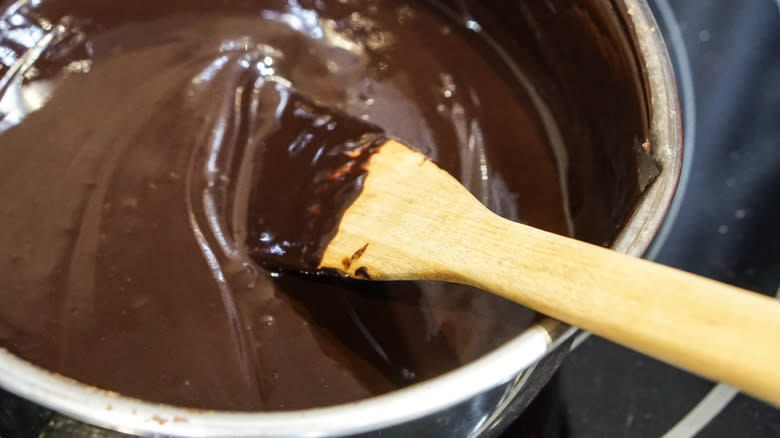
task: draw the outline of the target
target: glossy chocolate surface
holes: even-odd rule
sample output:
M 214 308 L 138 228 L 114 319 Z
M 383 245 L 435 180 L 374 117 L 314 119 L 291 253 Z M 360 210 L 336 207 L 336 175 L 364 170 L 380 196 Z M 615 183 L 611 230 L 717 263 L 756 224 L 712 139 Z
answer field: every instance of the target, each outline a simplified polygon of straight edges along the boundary
M 357 118 L 312 102 L 284 85 L 274 82 L 270 95 L 278 101 L 276 127 L 264 138 L 263 145 L 254 152 L 250 189 L 246 212 L 246 243 L 249 256 L 260 265 L 269 269 L 316 273 L 324 251 L 335 234 L 344 212 L 360 194 L 370 157 L 386 139 L 383 129 Z
M 283 121 L 296 107 L 276 86 L 292 87 L 308 99 L 368 121 L 421 150 L 463 182 L 481 200 L 500 215 L 602 244 L 613 240 L 639 194 L 634 153 L 644 141 L 646 116 L 641 103 L 638 68 L 619 32 L 604 24 L 603 2 L 459 2 L 457 7 L 421 2 L 385 1 L 160 1 L 52 0 L 5 11 L 0 29 L 0 265 L 0 346 L 31 362 L 77 380 L 126 395 L 189 407 L 240 410 L 296 409 L 352 401 L 402 387 L 440 374 L 481 356 L 524 330 L 534 313 L 492 295 L 461 286 L 432 283 L 359 284 L 339 279 L 315 279 L 265 271 L 250 259 L 246 238 L 263 232 L 246 225 L 252 208 L 272 209 L 252 187 L 271 185 L 280 192 L 297 194 L 294 179 L 275 177 L 285 158 L 266 154 L 272 141 L 297 145 L 299 130 Z M 300 226 L 278 209 L 278 219 Z

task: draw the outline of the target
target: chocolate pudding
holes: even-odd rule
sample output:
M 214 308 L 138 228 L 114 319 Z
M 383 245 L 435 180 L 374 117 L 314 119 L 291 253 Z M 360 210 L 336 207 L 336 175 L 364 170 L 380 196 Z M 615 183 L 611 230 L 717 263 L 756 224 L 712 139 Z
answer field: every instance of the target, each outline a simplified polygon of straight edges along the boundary
M 237 223 L 238 228 L 245 228 L 246 242 L 249 256 L 262 266 L 272 270 L 283 270 L 314 274 L 345 276 L 343 272 L 325 272 L 318 269 L 325 249 L 335 235 L 344 212 L 361 192 L 370 158 L 387 139 L 382 129 L 365 121 L 317 104 L 282 84 L 271 82 L 272 88 L 267 95 L 284 104 L 277 109 L 276 128 L 264 138 L 264 143 L 253 155 L 255 163 L 247 167 L 252 173 L 250 189 L 234 191 L 248 193 L 249 199 L 236 204 L 247 206 L 247 213 L 237 216 L 246 218 L 246 224 Z
M 624 55 L 606 34 L 601 47 L 577 46 L 564 58 L 558 41 L 541 39 L 528 22 L 541 26 L 556 13 L 540 2 L 426 2 L 353 0 L 331 1 L 169 0 L 122 2 L 99 0 L 15 1 L 3 12 L 0 33 L 0 346 L 39 366 L 96 387 L 147 400 L 195 408 L 250 411 L 299 409 L 353 401 L 390 391 L 442 374 L 481 356 L 520 333 L 534 318 L 533 312 L 491 294 L 463 286 L 431 282 L 372 283 L 268 271 L 249 257 L 254 245 L 272 238 L 252 226 L 255 209 L 271 210 L 282 225 L 307 226 L 258 194 L 271 189 L 297 200 L 310 195 L 284 173 L 283 161 L 329 132 L 326 119 L 320 131 L 305 133 L 287 120 L 302 109 L 296 95 L 367 122 L 416 147 L 459 180 L 490 209 L 513 220 L 605 245 L 613 241 L 640 193 L 635 154 L 645 138 L 647 116 L 639 103 L 636 66 L 613 61 Z M 599 32 L 600 16 L 565 8 L 566 41 L 578 43 L 578 32 Z M 308 252 L 281 244 L 267 250 Z

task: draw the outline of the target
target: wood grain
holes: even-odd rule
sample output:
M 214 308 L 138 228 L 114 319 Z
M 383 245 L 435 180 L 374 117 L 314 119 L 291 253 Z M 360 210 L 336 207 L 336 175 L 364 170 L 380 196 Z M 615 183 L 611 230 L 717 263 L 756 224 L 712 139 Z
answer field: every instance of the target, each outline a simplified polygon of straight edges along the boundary
M 727 383 L 780 407 L 780 303 L 771 298 L 569 238 L 562 237 L 501 218 L 484 207 L 461 184 L 422 155 L 397 142 L 389 141 L 371 158 L 362 194 L 343 215 L 338 232 L 324 252 L 321 267 L 343 270 L 353 277 L 386 280 L 423 279 L 449 281 L 471 285 L 500 295 L 558 319 L 710 379 Z

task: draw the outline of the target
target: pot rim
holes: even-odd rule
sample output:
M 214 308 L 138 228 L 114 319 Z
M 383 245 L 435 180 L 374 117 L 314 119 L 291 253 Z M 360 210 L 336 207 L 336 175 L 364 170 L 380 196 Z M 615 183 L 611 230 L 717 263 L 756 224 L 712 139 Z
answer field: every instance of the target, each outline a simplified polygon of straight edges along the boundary
M 572 336 L 578 329 L 542 315 L 535 324 L 502 346 L 475 361 L 432 379 L 393 392 L 346 404 L 295 411 L 253 413 L 188 409 L 148 402 L 92 387 L 33 365 L 0 348 L 0 387 L 36 403 L 87 423 L 126 433 L 184 436 L 305 436 L 310 437 L 354 434 L 410 421 L 440 411 L 515 378 Z M 670 206 L 679 180 L 682 154 L 681 118 L 676 83 L 666 47 L 646 0 L 616 0 L 620 10 L 631 22 L 644 66 L 650 106 L 649 139 L 663 167 L 661 174 L 646 192 L 643 199 L 614 245 L 615 250 L 635 256 L 643 255 L 661 226 Z

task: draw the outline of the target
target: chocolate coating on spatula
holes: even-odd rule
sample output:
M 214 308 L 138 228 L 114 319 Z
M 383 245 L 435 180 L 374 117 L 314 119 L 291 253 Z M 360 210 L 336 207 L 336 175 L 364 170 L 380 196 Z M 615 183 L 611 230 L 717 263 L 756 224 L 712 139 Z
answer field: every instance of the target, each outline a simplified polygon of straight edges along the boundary
M 386 139 L 382 129 L 359 119 L 315 103 L 296 92 L 278 85 L 274 88 L 282 97 L 275 129 L 263 141 L 263 145 L 255 153 L 253 184 L 248 207 L 247 244 L 251 257 L 264 267 L 272 269 L 287 269 L 312 273 L 316 271 L 325 248 L 335 234 L 341 217 L 346 209 L 360 193 L 369 158 Z

